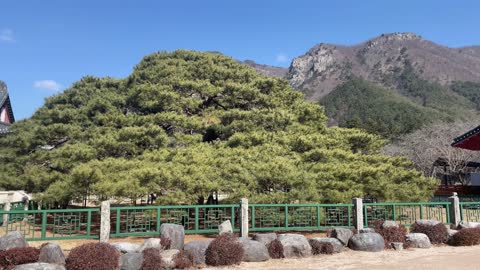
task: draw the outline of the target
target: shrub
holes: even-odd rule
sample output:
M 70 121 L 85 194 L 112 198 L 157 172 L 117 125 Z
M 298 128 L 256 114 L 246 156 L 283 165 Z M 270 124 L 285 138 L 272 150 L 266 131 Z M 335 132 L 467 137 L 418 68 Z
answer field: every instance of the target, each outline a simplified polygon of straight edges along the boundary
M 205 253 L 206 260 L 206 264 L 213 266 L 228 265 L 239 264 L 244 256 L 244 251 L 242 245 L 238 242 L 233 234 L 229 233 L 225 233 L 220 235 L 210 243 Z
M 272 259 L 277 259 L 284 258 L 284 249 L 282 244 L 280 240 L 275 239 L 267 245 L 267 247 L 269 254 Z
M 69 255 L 66 261 L 66 268 L 70 270 L 87 270 L 91 269 L 102 270 L 106 270 L 119 269 L 119 259 L 120 255 L 118 251 L 114 247 L 109 244 L 105 243 L 89 243 L 77 247 L 71 250 Z
M 15 265 L 17 265 L 37 262 L 39 258 L 40 249 L 32 247 L 21 247 L 17 248 L 13 248 L 5 251 L 0 251 L 0 269 L 13 269 Z
M 163 265 L 164 265 L 162 258 L 160 254 L 160 250 L 156 248 L 148 248 L 144 250 L 143 251 L 143 261 L 140 270 L 155 270 L 164 269 Z
M 412 225 L 411 230 L 412 233 L 422 233 L 427 235 L 430 240 L 431 244 L 442 244 L 447 243 L 448 239 L 448 230 L 445 226 L 445 225 L 440 223 L 436 225 L 420 224 L 416 223 Z
M 391 243 L 396 242 L 401 242 L 404 244 L 404 248 L 408 248 L 408 243 L 406 243 L 406 239 L 407 229 L 402 225 L 401 224 L 396 227 L 391 227 L 383 228 L 382 225 L 384 221 L 382 220 L 378 220 L 374 222 L 373 223 L 373 224 L 375 231 L 383 237 L 385 241 L 385 248 L 388 249 L 392 248 Z
M 452 244 L 456 246 L 466 246 L 479 245 L 480 243 L 480 228 L 466 228 L 457 232 L 457 233 L 453 235 L 452 240 Z
M 326 254 L 333 254 L 334 252 L 334 248 L 332 244 L 330 243 L 319 242 L 319 241 L 313 239 L 309 239 L 309 243 L 312 248 L 312 253 L 313 255 Z
M 170 239 L 167 237 L 165 237 L 161 236 L 160 239 L 160 243 L 162 247 L 162 249 L 166 249 L 164 250 L 170 249 L 171 245 L 171 239 Z
M 193 266 L 193 257 L 189 254 L 182 250 L 174 257 L 175 270 L 176 269 L 187 269 Z

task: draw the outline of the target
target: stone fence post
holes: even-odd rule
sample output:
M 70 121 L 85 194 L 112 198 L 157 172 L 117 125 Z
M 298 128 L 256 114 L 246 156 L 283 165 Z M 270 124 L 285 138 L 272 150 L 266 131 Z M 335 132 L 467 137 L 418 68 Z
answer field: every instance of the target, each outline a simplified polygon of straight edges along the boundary
M 354 212 L 353 210 L 354 218 L 354 225 L 355 229 L 359 230 L 363 229 L 364 224 L 363 207 L 363 199 L 361 198 L 353 198 L 352 200 L 353 204 Z
M 241 237 L 246 238 L 248 238 L 249 229 L 248 214 L 248 199 L 246 198 L 242 198 L 240 202 L 241 211 L 240 220 L 240 231 Z
M 458 197 L 456 192 L 454 192 L 452 196 L 448 198 L 448 200 L 451 204 L 449 210 L 450 219 L 450 223 L 455 226 L 455 229 L 460 224 L 462 217 L 461 218 L 460 206 L 459 197 Z
M 9 218 L 9 214 L 5 213 L 4 215 L 3 213 L 3 222 L 2 226 L 6 227 L 8 224 Z M 4 206 L 3 210 L 6 211 L 10 211 L 11 209 L 11 202 L 8 200 L 7 200 L 4 205 Z
M 100 242 L 102 242 L 106 243 L 109 241 L 110 229 L 110 201 L 102 201 L 101 204 L 101 213 L 100 234 Z

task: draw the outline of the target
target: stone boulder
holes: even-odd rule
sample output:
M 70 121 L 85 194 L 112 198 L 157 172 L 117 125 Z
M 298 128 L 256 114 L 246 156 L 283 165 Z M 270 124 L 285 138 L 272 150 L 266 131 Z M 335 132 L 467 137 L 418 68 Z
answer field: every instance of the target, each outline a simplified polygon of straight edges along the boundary
M 311 240 L 317 241 L 321 243 L 328 243 L 332 244 L 333 248 L 335 253 L 339 253 L 343 251 L 344 250 L 344 246 L 338 239 L 334 238 L 312 238 Z
M 441 223 L 440 221 L 434 220 L 425 220 L 421 219 L 423 220 L 417 220 L 416 219 L 415 224 L 421 225 L 425 225 L 434 226 Z
M 123 254 L 120 258 L 120 269 L 123 270 L 138 270 L 140 269 L 143 262 L 143 253 L 139 253 L 135 252 L 136 253 L 127 253 Z
M 265 261 L 270 259 L 269 253 L 266 246 L 262 243 L 254 240 L 250 240 L 245 238 L 239 238 L 238 240 L 241 244 L 244 250 L 244 255 L 242 260 L 246 262 L 258 262 Z
M 281 234 L 276 237 L 282 243 L 284 250 L 284 254 L 283 254 L 285 258 L 296 257 L 307 257 L 312 255 L 312 250 L 307 238 L 305 236 L 297 234 Z
M 340 228 L 334 228 L 331 233 L 331 237 L 338 239 L 345 247 L 347 245 L 350 239 L 353 235 L 353 233 L 350 229 Z
M 258 233 L 253 235 L 253 240 L 263 243 L 266 246 L 272 242 L 273 240 L 277 239 L 277 234 L 275 233 Z
M 162 237 L 169 238 L 171 241 L 170 249 L 178 249 L 180 250 L 183 249 L 185 236 L 184 227 L 180 225 L 174 224 L 170 224 L 164 223 L 166 224 L 162 224 L 160 228 L 160 232 Z
M 432 246 L 430 241 L 427 235 L 422 233 L 410 233 L 406 235 L 406 241 L 410 244 L 408 245 L 414 248 L 429 248 Z
M 149 238 L 144 241 L 144 242 L 140 247 L 138 250 L 138 252 L 144 252 L 142 251 L 148 248 L 153 248 L 162 249 L 161 243 L 159 238 Z
M 6 236 L 0 237 L 0 250 L 6 250 L 19 247 L 20 248 L 24 247 L 28 247 L 28 244 L 23 236 L 20 232 L 16 231 L 11 231 L 13 232 L 9 232 Z
M 207 241 L 194 241 L 187 243 L 184 247 L 184 251 L 191 256 L 192 256 L 194 265 L 203 264 L 205 264 L 205 254 L 206 250 L 211 242 L 211 240 Z
M 460 222 L 460 225 L 459 223 L 458 228 L 459 230 L 467 228 L 475 228 L 480 227 L 480 223 L 476 222 Z
M 361 230 L 360 228 L 359 233 L 374 233 L 375 231 L 375 229 L 371 228 L 364 228 L 362 229 Z
M 377 233 L 359 233 L 361 234 L 356 234 L 350 238 L 348 246 L 350 249 L 360 251 L 374 252 L 378 252 L 384 250 L 385 244 L 384 238 L 379 234 Z
M 227 233 L 231 233 L 233 232 L 232 225 L 230 221 L 231 220 L 226 220 L 218 226 L 219 234 Z
M 400 226 L 394 221 L 390 220 L 386 220 L 382 223 L 381 227 L 384 228 L 390 228 L 392 227 L 397 228 Z
M 141 246 L 139 244 L 135 244 L 127 242 L 115 242 L 117 243 L 112 243 L 112 247 L 113 246 L 120 252 L 124 254 L 125 253 L 132 253 L 137 252 L 139 251 Z
M 168 269 L 173 269 L 175 266 L 174 258 L 180 251 L 176 249 L 170 249 L 166 250 L 162 250 L 160 253 L 162 259 L 164 264 L 164 267 Z
M 17 265 L 14 270 L 65 270 L 65 267 L 62 265 L 46 263 L 32 263 L 28 264 Z
M 49 243 L 45 245 L 40 249 L 39 260 L 39 262 L 64 265 L 66 263 L 65 258 L 66 260 L 65 255 L 63 251 L 59 245 L 55 243 Z
M 403 244 L 403 242 L 392 242 L 391 245 L 392 248 L 397 251 L 402 251 L 404 249 Z

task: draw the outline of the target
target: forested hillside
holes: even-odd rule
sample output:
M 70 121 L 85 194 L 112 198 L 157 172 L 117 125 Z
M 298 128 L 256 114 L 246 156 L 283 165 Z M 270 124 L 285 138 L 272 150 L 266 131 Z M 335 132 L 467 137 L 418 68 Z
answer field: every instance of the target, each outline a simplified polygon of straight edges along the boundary
M 169 53 L 156 53 L 145 57 L 134 69 L 133 73 L 124 79 L 85 77 L 64 92 L 47 99 L 45 104 L 30 118 L 13 124 L 10 135 L 0 137 L 0 187 L 6 189 L 25 189 L 44 201 L 64 204 L 71 199 L 80 199 L 89 193 L 101 198 L 120 197 L 137 198 L 151 192 L 159 193 L 158 203 L 173 204 L 197 204 L 199 199 L 217 191 L 228 194 L 228 201 L 235 202 L 244 195 L 254 202 L 350 202 L 352 197 L 369 194 L 381 200 L 394 201 L 416 201 L 428 199 L 436 185 L 436 181 L 422 176 L 420 172 L 411 169 L 411 163 L 405 159 L 387 157 L 378 153 L 385 142 L 379 137 L 356 129 L 326 128 L 326 115 L 320 105 L 304 101 L 302 93 L 293 90 L 286 81 L 257 74 L 254 70 L 232 59 L 219 54 L 184 51 Z

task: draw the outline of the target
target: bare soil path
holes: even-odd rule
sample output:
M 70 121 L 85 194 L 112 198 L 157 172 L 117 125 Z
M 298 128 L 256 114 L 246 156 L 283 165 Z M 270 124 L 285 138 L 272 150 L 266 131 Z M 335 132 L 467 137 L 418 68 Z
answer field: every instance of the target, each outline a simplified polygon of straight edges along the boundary
M 292 270 L 296 269 L 309 270 L 319 269 L 324 270 L 349 270 L 353 269 L 378 270 L 450 270 L 480 270 L 480 246 L 468 247 L 458 247 L 442 246 L 429 249 L 412 249 L 399 252 L 393 251 L 384 251 L 375 253 L 348 251 L 343 253 L 332 255 L 323 255 L 300 259 L 290 259 L 272 260 L 260 263 L 243 263 L 237 266 L 218 268 L 209 267 L 204 269 L 212 270 L 217 269 L 253 270 L 257 269 L 268 270 Z

